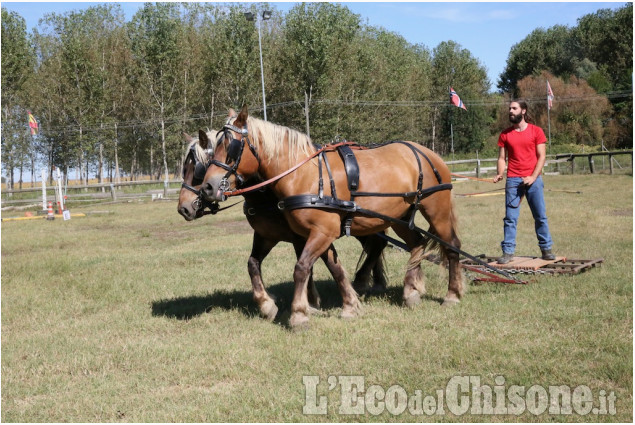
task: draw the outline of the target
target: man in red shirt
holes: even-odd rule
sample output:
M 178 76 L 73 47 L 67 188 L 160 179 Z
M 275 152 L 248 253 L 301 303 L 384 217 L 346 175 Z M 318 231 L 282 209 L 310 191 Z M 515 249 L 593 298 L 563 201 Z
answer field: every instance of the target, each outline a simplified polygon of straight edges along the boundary
M 552 240 L 549 230 L 543 191 L 544 186 L 541 175 L 546 157 L 545 137 L 544 132 L 541 128 L 531 123 L 532 120 L 528 113 L 528 107 L 526 101 L 518 100 L 510 102 L 509 111 L 509 118 L 512 125 L 500 134 L 498 143 L 499 149 L 499 155 L 497 165 L 497 174 L 494 178 L 495 183 L 503 179 L 506 162 L 508 161 L 506 187 L 506 214 L 504 220 L 504 240 L 500 243 L 504 255 L 497 260 L 499 264 L 509 263 L 513 258 L 516 245 L 516 231 L 522 198 L 526 197 L 535 222 L 535 230 L 542 256 L 546 260 L 556 259 L 551 250 L 552 246 Z

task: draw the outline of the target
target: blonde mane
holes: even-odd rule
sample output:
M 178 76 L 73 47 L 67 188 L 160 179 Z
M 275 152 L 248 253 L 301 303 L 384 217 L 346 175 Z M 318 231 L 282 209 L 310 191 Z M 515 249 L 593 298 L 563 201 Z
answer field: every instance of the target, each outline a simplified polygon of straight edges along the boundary
M 281 154 L 286 147 L 288 156 L 289 166 L 295 164 L 300 156 L 308 156 L 315 152 L 315 148 L 310 137 L 305 134 L 293 129 L 248 116 L 247 123 L 248 131 L 253 143 L 261 147 L 259 154 L 262 159 L 266 159 L 279 161 L 284 159 Z M 234 123 L 235 117 L 228 119 L 228 122 Z M 283 143 L 286 137 L 287 144 Z
M 208 159 L 208 153 L 200 146 L 198 137 L 195 137 L 192 141 L 188 146 L 186 152 L 188 152 L 193 146 L 196 157 L 199 163 L 207 163 Z M 215 150 L 217 142 L 216 137 L 217 131 L 213 130 L 208 130 L 206 133 L 211 145 L 207 148 L 210 149 Z

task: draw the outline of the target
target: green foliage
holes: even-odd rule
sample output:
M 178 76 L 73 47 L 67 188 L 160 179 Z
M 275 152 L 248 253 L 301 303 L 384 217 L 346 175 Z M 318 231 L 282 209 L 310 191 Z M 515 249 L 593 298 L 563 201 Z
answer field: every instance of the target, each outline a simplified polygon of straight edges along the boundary
M 605 132 L 611 145 L 624 148 L 632 147 L 632 125 L 633 105 L 632 101 L 633 25 L 633 6 L 631 2 L 616 10 L 602 9 L 595 13 L 586 15 L 579 19 L 576 27 L 572 28 L 557 26 L 547 29 L 537 29 L 519 43 L 512 47 L 507 61 L 507 65 L 498 82 L 498 89 L 514 96 L 520 96 L 520 83 L 524 78 L 535 77 L 545 71 L 565 81 L 572 77 L 585 80 L 598 93 L 606 94 L 613 106 L 613 110 L 608 117 L 596 115 L 589 120 L 602 120 Z M 557 135 L 569 143 L 576 137 L 576 130 L 567 134 Z M 584 136 L 584 144 L 592 136 L 597 144 L 598 130 L 593 135 L 589 133 Z M 573 118 L 562 116 L 560 122 L 572 122 Z M 566 107 L 576 108 L 572 104 Z
M 20 167 L 29 158 L 64 169 L 79 168 L 83 176 L 114 167 L 133 175 L 139 173 L 159 175 L 178 170 L 183 154 L 182 130 L 193 134 L 199 128 L 220 128 L 229 109 L 248 105 L 253 116 L 261 116 L 262 99 L 259 42 L 260 37 L 269 120 L 309 133 L 317 143 L 327 143 L 339 137 L 368 144 L 398 139 L 413 140 L 446 155 L 453 146 L 456 153 L 494 149 L 498 132 L 508 124 L 503 107 L 506 97 L 491 93 L 484 65 L 451 39 L 431 47 L 411 44 L 400 35 L 364 23 L 342 3 L 297 3 L 285 16 L 267 3 L 146 3 L 128 23 L 117 4 L 94 5 L 82 11 L 48 15 L 28 37 L 22 18 L 3 10 L 2 25 L 3 64 L 2 75 L 3 130 L 12 132 L 12 138 L 3 136 L 3 168 Z M 537 30 L 513 48 L 499 86 L 519 94 L 522 79 L 538 77 L 545 70 L 566 85 L 585 85 L 584 113 L 573 104 L 553 111 L 554 138 L 560 142 L 593 143 L 602 138 L 608 146 L 628 147 L 632 140 L 632 101 L 625 93 L 630 93 L 632 51 L 624 24 L 632 20 L 632 5 L 612 12 L 603 10 L 582 19 L 577 28 L 557 27 Z M 33 144 L 20 143 L 20 154 L 16 148 L 25 108 L 33 110 L 41 125 L 41 133 Z M 453 85 L 467 106 L 467 112 L 450 105 L 447 93 Z M 554 88 L 559 106 L 573 89 Z M 603 101 L 595 102 L 598 92 L 611 99 L 611 111 Z M 258 17 L 257 22 L 245 20 L 246 10 Z M 271 19 L 261 20 L 263 10 L 272 10 Z M 525 90 L 543 100 L 544 91 Z M 615 56 L 605 52 L 617 49 Z

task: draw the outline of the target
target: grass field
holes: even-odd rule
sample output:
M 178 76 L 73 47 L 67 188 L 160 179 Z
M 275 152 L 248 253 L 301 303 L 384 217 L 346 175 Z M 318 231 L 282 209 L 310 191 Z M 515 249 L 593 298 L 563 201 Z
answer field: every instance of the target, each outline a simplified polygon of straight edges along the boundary
M 319 262 L 314 272 L 323 303 L 324 316 L 312 316 L 308 331 L 293 332 L 285 325 L 292 294 L 293 251 L 290 245 L 278 245 L 263 265 L 263 276 L 281 311 L 273 324 L 260 319 L 251 295 L 246 263 L 251 246 L 251 232 L 238 207 L 187 224 L 176 212 L 176 202 L 135 202 L 105 206 L 111 213 L 64 220 L 2 222 L 2 422 L 465 422 L 633 422 L 633 184 L 631 176 L 589 176 L 546 176 L 546 199 L 556 254 L 579 259 L 604 258 L 603 266 L 575 276 L 531 276 L 529 285 L 469 284 L 462 304 L 448 309 L 439 307 L 447 288 L 447 272 L 433 263 L 424 263 L 428 294 L 414 310 L 401 307 L 402 280 L 408 255 L 392 247 L 385 252 L 390 285 L 385 295 L 363 299 L 364 315 L 350 322 L 338 318 L 342 301 L 324 265 Z M 503 196 L 456 198 L 463 249 L 473 254 L 497 255 L 502 234 Z M 478 391 L 461 387 L 467 412 L 456 416 L 447 389 L 463 376 L 495 390 L 494 406 L 501 392 L 507 415 L 479 414 Z M 592 396 L 567 414 L 566 403 L 559 414 L 539 398 L 555 386 L 589 390 Z M 525 204 L 521 215 L 517 255 L 539 255 L 529 210 Z M 349 275 L 353 275 L 360 249 L 355 240 L 343 238 L 335 242 Z M 455 184 L 455 193 L 485 192 L 501 185 L 468 182 Z M 358 397 L 349 410 L 350 382 L 364 383 Z M 512 402 L 512 392 L 522 387 L 522 404 Z M 413 404 L 407 408 L 397 396 L 405 394 Z M 326 414 L 306 415 L 302 408 L 321 412 Z M 345 414 L 361 407 L 361 414 Z M 72 213 L 91 211 L 75 207 Z

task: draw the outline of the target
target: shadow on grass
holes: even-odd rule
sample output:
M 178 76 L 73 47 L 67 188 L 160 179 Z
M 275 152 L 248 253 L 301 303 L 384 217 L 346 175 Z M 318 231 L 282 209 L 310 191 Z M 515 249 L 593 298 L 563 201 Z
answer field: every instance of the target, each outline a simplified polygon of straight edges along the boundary
M 177 297 L 152 302 L 152 315 L 183 320 L 189 320 L 218 308 L 226 310 L 239 310 L 248 317 L 259 316 L 258 307 L 253 299 L 251 290 L 245 291 L 219 291 L 206 295 Z M 288 312 L 293 297 L 294 287 L 293 282 L 283 282 L 266 288 L 268 292 L 275 300 L 279 310 L 276 322 Z M 321 300 L 321 310 L 330 310 L 341 307 L 342 300 L 336 285 L 333 281 L 316 281 Z
M 244 291 L 219 291 L 206 295 L 196 295 L 171 298 L 152 302 L 152 316 L 172 318 L 179 320 L 190 320 L 218 308 L 226 310 L 238 310 L 248 317 L 259 316 L 258 307 L 253 299 L 251 290 Z M 285 324 L 290 314 L 290 307 L 294 291 L 294 282 L 283 282 L 266 288 L 269 294 L 274 298 L 279 309 L 275 323 Z M 331 281 L 320 280 L 316 282 L 321 301 L 321 310 L 326 313 L 330 310 L 341 308 L 342 304 L 342 299 L 335 282 Z M 365 299 L 374 298 L 385 299 L 388 303 L 399 307 L 403 306 L 403 286 L 389 286 L 385 291 L 377 293 L 368 293 L 361 297 L 362 303 Z M 442 304 L 444 298 L 427 294 L 422 297 L 422 301 L 427 301 Z

